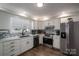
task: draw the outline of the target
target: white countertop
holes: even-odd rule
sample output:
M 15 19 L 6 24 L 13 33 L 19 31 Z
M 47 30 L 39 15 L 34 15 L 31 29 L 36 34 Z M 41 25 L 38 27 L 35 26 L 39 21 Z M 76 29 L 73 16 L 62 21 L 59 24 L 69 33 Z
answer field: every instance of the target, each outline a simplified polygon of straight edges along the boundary
M 0 39 L 0 43 L 1 42 L 12 40 L 14 40 L 23 39 L 18 36 L 14 36 L 16 37 L 12 37 Z M 32 37 L 32 35 L 29 36 L 25 37 L 22 38 Z
M 14 36 L 16 37 L 12 37 L 0 39 L 0 43 L 1 42 L 12 40 L 19 39 L 21 38 L 18 36 Z

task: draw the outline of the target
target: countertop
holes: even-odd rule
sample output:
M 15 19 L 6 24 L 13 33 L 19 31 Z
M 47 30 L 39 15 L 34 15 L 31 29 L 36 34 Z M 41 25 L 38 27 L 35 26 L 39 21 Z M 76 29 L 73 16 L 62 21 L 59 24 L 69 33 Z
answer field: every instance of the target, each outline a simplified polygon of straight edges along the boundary
M 11 37 L 0 39 L 0 42 L 8 41 L 12 40 L 16 40 L 29 37 L 32 37 L 34 35 L 28 35 L 30 36 L 22 37 L 17 36 Z

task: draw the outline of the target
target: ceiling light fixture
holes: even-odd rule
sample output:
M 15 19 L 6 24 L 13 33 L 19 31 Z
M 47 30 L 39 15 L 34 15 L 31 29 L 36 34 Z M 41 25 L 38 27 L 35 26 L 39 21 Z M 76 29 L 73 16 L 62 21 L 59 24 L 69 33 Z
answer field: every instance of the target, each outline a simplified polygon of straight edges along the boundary
M 37 7 L 43 7 L 43 3 L 37 3 Z
M 65 12 L 62 12 L 60 16 L 58 17 L 64 17 L 69 16 L 69 14 Z
M 44 17 L 43 20 L 48 20 L 49 18 L 48 17 Z
M 20 12 L 19 15 L 22 16 L 27 17 L 26 12 Z
M 38 18 L 36 17 L 33 18 L 34 20 L 38 20 Z

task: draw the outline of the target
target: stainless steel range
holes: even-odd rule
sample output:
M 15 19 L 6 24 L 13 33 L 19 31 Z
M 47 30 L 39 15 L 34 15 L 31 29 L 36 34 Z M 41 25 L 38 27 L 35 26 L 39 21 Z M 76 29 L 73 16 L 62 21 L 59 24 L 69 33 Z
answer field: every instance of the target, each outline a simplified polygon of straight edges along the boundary
M 53 40 L 54 30 L 54 26 L 49 26 L 45 28 L 45 36 L 43 38 L 43 44 L 51 48 L 53 47 Z

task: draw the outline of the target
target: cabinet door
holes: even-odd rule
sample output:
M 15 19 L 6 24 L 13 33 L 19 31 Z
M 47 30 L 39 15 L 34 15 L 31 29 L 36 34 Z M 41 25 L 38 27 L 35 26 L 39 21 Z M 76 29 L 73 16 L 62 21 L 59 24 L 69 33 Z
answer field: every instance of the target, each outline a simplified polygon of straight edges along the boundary
M 27 48 L 28 50 L 32 48 L 33 46 L 33 37 L 28 37 L 27 40 Z
M 43 38 L 44 34 L 39 34 L 39 44 L 43 44 Z
M 22 38 L 21 41 L 21 51 L 22 53 L 32 48 L 33 46 L 33 37 L 25 37 L 27 38 Z
M 7 41 L 3 42 L 3 55 L 6 56 L 11 56 L 15 55 L 15 50 L 16 52 L 15 48 L 16 44 L 15 46 L 15 41 L 13 40 L 11 41 Z
M 1 42 L 0 44 L 0 56 L 4 55 L 3 54 L 3 47 Z
M 16 52 L 15 50 L 15 55 L 18 55 L 22 53 L 20 52 L 21 50 L 20 44 L 21 46 L 20 42 L 20 38 L 19 40 L 15 40 L 15 48 Z
M 59 49 L 60 49 L 60 36 L 58 36 L 54 35 L 53 38 L 53 47 Z
M 27 49 L 27 38 L 22 38 L 21 43 L 21 53 L 25 52 Z

